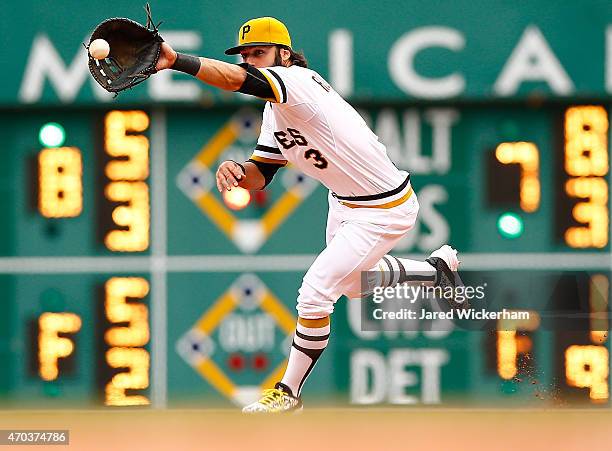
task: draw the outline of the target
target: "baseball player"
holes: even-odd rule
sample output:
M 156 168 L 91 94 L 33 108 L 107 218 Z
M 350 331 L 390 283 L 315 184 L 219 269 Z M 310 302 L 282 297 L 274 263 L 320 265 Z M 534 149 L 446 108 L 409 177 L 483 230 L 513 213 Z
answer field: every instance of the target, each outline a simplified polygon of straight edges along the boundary
M 393 257 L 387 253 L 415 224 L 419 207 L 408 173 L 397 169 L 387 155 L 386 149 L 356 111 L 316 72 L 308 68 L 305 56 L 293 50 L 289 32 L 283 23 L 271 16 L 248 20 L 238 30 L 238 45 L 225 51 L 229 55 L 241 54 L 243 63 L 235 64 L 177 53 L 167 43 L 163 43 L 157 70 L 172 69 L 193 75 L 205 83 L 229 91 L 237 91 L 266 100 L 260 136 L 251 158 L 247 162 L 224 161 L 217 170 L 216 181 L 219 192 L 239 186 L 248 190 L 262 190 L 269 184 L 277 171 L 289 162 L 302 172 L 316 179 L 329 189 L 326 246 L 304 276 L 297 300 L 298 321 L 284 376 L 272 389 L 265 390 L 260 400 L 244 408 L 243 412 L 286 412 L 302 409 L 301 392 L 305 381 L 327 345 L 330 333 L 330 317 L 337 299 L 344 295 L 353 299 L 362 296 L 361 272 L 374 271 L 380 275 L 371 281 L 372 285 L 387 286 L 417 280 L 432 284 L 454 286 L 452 274 L 458 267 L 457 251 L 446 245 L 437 250 L 424 262 Z

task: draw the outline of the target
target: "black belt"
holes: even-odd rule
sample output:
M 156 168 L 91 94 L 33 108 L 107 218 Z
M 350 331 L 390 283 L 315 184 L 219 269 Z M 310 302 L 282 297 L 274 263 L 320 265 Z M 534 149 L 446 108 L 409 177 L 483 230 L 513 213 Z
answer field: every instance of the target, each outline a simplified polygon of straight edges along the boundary
M 332 192 L 332 196 L 339 200 L 350 201 L 366 201 L 383 199 L 397 194 L 404 190 L 408 184 L 410 180 L 410 175 L 408 175 L 406 179 L 398 187 L 386 192 L 381 193 L 372 195 L 352 196 L 340 196 Z

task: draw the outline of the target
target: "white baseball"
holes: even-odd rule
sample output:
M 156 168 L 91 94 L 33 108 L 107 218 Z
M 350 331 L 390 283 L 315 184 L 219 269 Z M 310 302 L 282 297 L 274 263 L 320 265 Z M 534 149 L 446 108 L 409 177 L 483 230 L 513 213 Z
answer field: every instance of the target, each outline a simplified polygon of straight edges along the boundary
M 110 48 L 109 44 L 106 40 L 102 39 L 96 39 L 92 41 L 89 47 L 89 52 L 92 57 L 96 59 L 103 59 L 107 57 L 110 52 Z

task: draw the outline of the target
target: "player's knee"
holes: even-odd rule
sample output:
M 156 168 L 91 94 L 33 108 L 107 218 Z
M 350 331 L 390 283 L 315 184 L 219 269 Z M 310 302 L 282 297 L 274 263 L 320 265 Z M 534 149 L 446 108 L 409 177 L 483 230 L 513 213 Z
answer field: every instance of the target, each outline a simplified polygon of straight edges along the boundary
M 323 318 L 329 316 L 333 313 L 333 303 L 330 302 L 328 306 L 315 305 L 311 303 L 305 302 L 298 302 L 297 310 L 299 317 L 307 319 L 316 319 Z
M 320 291 L 316 289 L 305 281 L 299 289 L 299 295 L 297 301 L 297 310 L 300 317 L 307 319 L 316 319 L 325 317 L 331 315 L 334 309 L 334 305 L 335 301 L 331 299 Z

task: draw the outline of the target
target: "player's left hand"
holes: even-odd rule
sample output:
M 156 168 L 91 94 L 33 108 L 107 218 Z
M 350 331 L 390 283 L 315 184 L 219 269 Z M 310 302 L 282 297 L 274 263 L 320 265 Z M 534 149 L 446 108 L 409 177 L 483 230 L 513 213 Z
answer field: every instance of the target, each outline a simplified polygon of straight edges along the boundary
M 88 66 L 91 73 L 97 83 L 109 92 L 118 93 L 141 83 L 166 64 L 173 64 L 172 54 L 166 55 L 171 49 L 160 36 L 158 26 L 153 21 L 149 4 L 147 2 L 145 9 L 147 16 L 146 27 L 128 18 L 111 18 L 103 21 L 94 29 L 87 47 L 88 53 Z M 102 58 L 98 59 L 89 53 L 89 46 L 98 39 L 106 40 L 108 53 Z
M 246 175 L 240 165 L 233 161 L 229 160 L 223 162 L 219 167 L 216 173 L 216 181 L 219 192 L 221 192 L 225 189 L 230 192 L 233 187 L 237 187 L 240 182 L 244 180 Z

